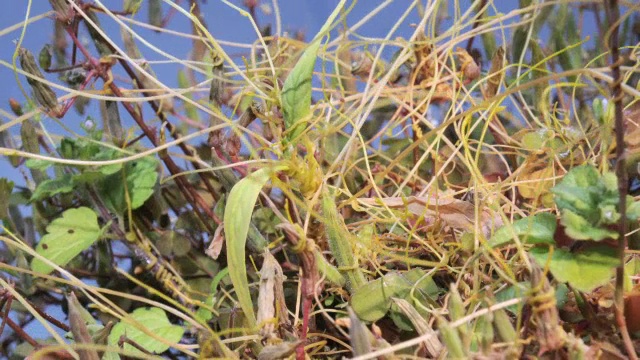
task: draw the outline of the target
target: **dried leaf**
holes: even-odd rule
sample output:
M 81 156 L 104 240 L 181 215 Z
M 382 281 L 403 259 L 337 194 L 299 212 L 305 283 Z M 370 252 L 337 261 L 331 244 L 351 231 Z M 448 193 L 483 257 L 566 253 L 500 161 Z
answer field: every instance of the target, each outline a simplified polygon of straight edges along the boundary
M 405 316 L 410 320 L 418 334 L 422 335 L 429 334 L 435 335 L 423 341 L 423 345 L 424 345 L 429 357 L 437 358 L 443 349 L 443 346 L 437 337 L 435 332 L 429 325 L 422 314 L 420 314 L 406 299 L 393 298 L 394 303 L 398 306 Z
M 279 344 L 275 345 L 270 345 L 266 346 L 262 349 L 258 355 L 258 360 L 269 360 L 284 359 L 289 357 L 295 350 L 297 346 L 301 344 L 301 341 L 294 342 L 283 342 Z
M 496 95 L 501 82 L 504 76 L 505 60 L 505 52 L 504 48 L 500 47 L 494 54 L 491 61 L 491 67 L 489 71 L 488 75 L 486 79 L 486 84 L 484 88 L 483 95 L 484 99 L 490 99 Z
M 265 250 L 263 264 L 260 273 L 260 280 L 257 309 L 257 324 L 261 327 L 260 334 L 265 338 L 277 338 L 276 332 L 276 324 L 288 323 L 287 314 L 288 314 L 285 301 L 283 283 L 284 285 L 284 277 L 282 269 L 278 262 L 268 250 Z M 281 319 L 277 321 L 276 317 Z
M 356 356 L 364 355 L 369 353 L 372 351 L 371 344 L 373 336 L 351 308 L 348 308 L 349 318 L 350 322 L 349 331 L 350 344 L 351 344 L 353 355 Z
M 222 249 L 225 240 L 224 238 L 223 231 L 224 227 L 219 225 L 216 229 L 208 247 L 205 251 L 206 255 L 210 257 L 215 260 L 217 259 Z
M 452 228 L 464 230 L 473 230 L 476 224 L 475 217 L 475 206 L 471 203 L 453 198 L 435 197 L 421 197 L 411 196 L 406 198 L 400 197 L 378 198 L 361 198 L 357 200 L 362 204 L 372 206 L 384 206 L 394 209 L 400 209 L 405 210 L 414 215 L 427 218 L 440 219 Z M 480 210 L 480 225 L 483 233 L 487 238 L 493 230 L 503 225 L 502 219 L 497 214 L 493 215 L 487 208 Z
M 67 297 L 69 320 L 70 326 L 74 339 L 77 344 L 93 344 L 93 340 L 90 334 L 86 323 L 81 314 L 84 310 L 73 292 L 71 292 Z M 89 348 L 77 349 L 81 359 L 92 360 L 99 360 L 100 358 L 96 350 Z
M 252 299 L 250 294 L 246 270 L 245 251 L 247 236 L 251 222 L 251 215 L 258 196 L 262 188 L 270 178 L 273 171 L 284 169 L 282 167 L 275 169 L 262 168 L 252 173 L 237 183 L 230 192 L 225 208 L 224 219 L 224 227 L 227 250 L 227 260 L 229 264 L 233 264 L 229 273 L 241 307 L 248 321 L 250 327 L 255 326 L 256 321 Z
M 466 50 L 462 48 L 457 48 L 455 52 L 459 64 L 460 70 L 464 78 L 465 82 L 469 82 L 475 80 L 480 74 L 480 67 L 476 63 L 472 56 L 468 54 Z

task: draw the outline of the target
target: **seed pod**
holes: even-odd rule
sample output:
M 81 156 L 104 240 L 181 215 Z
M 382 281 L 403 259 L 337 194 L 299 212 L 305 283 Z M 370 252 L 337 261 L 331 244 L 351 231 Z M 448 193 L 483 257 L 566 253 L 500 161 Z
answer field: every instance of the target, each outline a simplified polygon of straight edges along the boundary
M 162 27 L 162 9 L 160 0 L 149 0 L 148 7 L 149 24 L 158 27 Z
M 45 44 L 43 48 L 41 50 L 39 54 L 39 64 L 42 69 L 46 71 L 46 70 L 50 69 L 52 61 L 51 45 L 49 44 Z
M 65 22 L 70 22 L 73 17 L 73 12 L 71 7 L 68 2 L 70 0 L 49 0 L 50 3 L 54 11 L 56 11 L 56 17 L 58 21 Z
M 224 59 L 216 52 L 212 52 L 212 73 L 213 77 L 211 83 L 209 98 L 211 102 L 212 101 L 218 106 L 222 106 L 225 85 L 224 76 Z
M 16 144 L 12 135 L 9 131 L 0 132 L 0 146 L 10 149 L 17 149 Z M 22 161 L 21 157 L 9 155 L 8 158 L 9 161 L 14 168 L 16 168 L 20 165 Z M 4 125 L 4 120 L 3 122 L 0 118 L 0 125 Z M 14 99 L 10 99 L 10 102 Z M 20 105 L 17 101 L 15 102 Z M 21 106 L 20 109 L 21 111 Z
M 487 83 L 484 89 L 483 96 L 484 94 L 484 99 L 489 99 L 496 95 L 498 89 L 502 80 L 504 74 L 503 70 L 505 63 L 504 56 L 505 52 L 504 48 L 500 47 L 495 53 L 492 58 L 491 62 L 491 66 L 487 80 Z
M 136 14 L 138 12 L 140 7 L 142 3 L 142 0 L 125 0 L 124 8 L 125 12 L 132 14 Z
M 438 320 L 438 328 L 443 342 L 448 353 L 448 358 L 455 359 L 462 359 L 469 358 L 467 352 L 464 347 L 463 342 L 459 334 L 444 318 L 437 316 Z
M 116 145 L 120 146 L 124 144 L 125 140 L 125 133 L 122 127 L 122 125 L 118 107 L 118 102 L 112 101 L 100 101 L 100 109 L 101 115 L 103 122 L 103 127 L 107 135 Z
M 37 65 L 33 54 L 27 49 L 22 48 L 19 50 L 20 62 L 21 68 L 33 77 L 27 77 L 27 81 L 32 88 L 37 101 L 41 105 L 52 115 L 57 117 L 61 117 L 61 108 L 58 104 L 56 95 L 48 85 L 39 80 L 44 78 Z
M 40 124 L 31 119 L 28 119 L 22 122 L 20 131 L 23 150 L 29 153 L 36 154 L 40 154 L 40 146 L 39 142 L 38 135 L 41 129 Z M 34 168 L 30 170 L 32 178 L 36 185 L 37 185 L 48 179 L 46 173 L 40 170 Z
M 97 26 L 95 27 L 87 22 L 85 22 L 88 31 L 101 57 L 105 57 L 113 54 L 111 46 L 108 42 L 98 31 L 98 29 L 102 30 L 99 19 L 93 11 L 87 11 L 86 13 L 88 18 Z
M 22 106 L 16 99 L 12 98 L 9 99 L 9 104 L 12 111 L 16 116 L 19 116 L 23 115 L 23 111 Z

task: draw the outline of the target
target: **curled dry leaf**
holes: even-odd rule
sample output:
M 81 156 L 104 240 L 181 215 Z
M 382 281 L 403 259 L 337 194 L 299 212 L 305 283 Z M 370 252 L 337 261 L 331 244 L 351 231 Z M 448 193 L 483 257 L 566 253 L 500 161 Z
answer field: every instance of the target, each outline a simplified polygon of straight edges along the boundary
M 480 74 L 480 67 L 476 63 L 472 56 L 463 48 L 456 48 L 455 55 L 457 56 L 460 70 L 464 78 L 465 83 L 467 83 L 477 79 Z
M 547 206 L 553 202 L 553 197 L 550 192 L 550 190 L 554 185 L 554 179 L 556 175 L 558 175 L 553 163 L 541 168 L 536 168 L 536 164 L 531 164 L 531 166 L 520 174 L 517 178 L 517 188 L 521 196 L 526 199 L 540 200 Z
M 285 359 L 289 357 L 295 351 L 296 347 L 302 343 L 301 341 L 296 341 L 294 342 L 283 342 L 279 344 L 275 345 L 269 345 L 264 347 L 258 355 L 258 360 L 264 360 Z
M 222 249 L 225 240 L 224 235 L 224 226 L 218 226 L 214 233 L 214 234 L 208 247 L 205 251 L 205 254 L 215 260 L 217 259 Z
M 286 306 L 283 287 L 284 279 L 283 271 L 278 262 L 268 250 L 264 251 L 264 261 L 260 273 L 260 279 L 258 300 L 257 307 L 257 324 L 261 327 L 260 334 L 265 338 L 277 338 L 276 329 L 276 324 L 288 324 L 287 316 L 288 312 Z
M 430 220 L 439 219 L 449 226 L 455 229 L 466 230 L 472 230 L 476 227 L 475 212 L 475 205 L 469 202 L 453 198 L 445 198 L 442 196 L 411 196 L 409 197 L 369 198 L 361 198 L 358 200 L 360 204 L 370 206 L 384 206 L 394 209 L 403 209 L 416 216 L 424 216 L 425 220 Z M 494 214 L 490 209 L 484 208 L 479 213 L 480 218 L 479 223 L 481 230 L 485 237 L 489 237 L 492 231 L 503 225 L 502 219 L 498 214 Z

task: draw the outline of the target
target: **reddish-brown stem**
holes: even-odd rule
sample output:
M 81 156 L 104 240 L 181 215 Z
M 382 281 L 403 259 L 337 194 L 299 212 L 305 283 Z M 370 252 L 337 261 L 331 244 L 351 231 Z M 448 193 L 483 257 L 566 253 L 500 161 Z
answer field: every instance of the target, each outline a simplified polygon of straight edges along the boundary
M 309 281 L 306 276 L 303 276 L 302 281 L 302 295 L 303 299 L 302 306 L 302 313 L 303 317 L 302 330 L 300 339 L 302 340 L 296 348 L 296 360 L 305 360 L 305 355 L 304 348 L 306 344 L 307 337 L 309 325 L 309 321 L 312 304 L 312 294 L 307 294 L 306 288 L 308 290 L 307 282 Z
M 210 205 L 206 203 L 193 187 L 182 177 L 178 176 L 175 181 L 188 202 L 192 204 L 194 210 L 205 226 L 212 234 L 214 230 L 207 219 L 214 219 L 218 224 L 222 222 L 214 215 Z M 106 83 L 113 94 L 118 97 L 125 97 L 120 89 L 114 82 L 110 81 L 108 73 L 104 68 L 88 51 L 77 38 L 71 29 L 67 28 L 67 31 L 74 43 L 83 54 L 87 60 L 98 74 Z M 126 102 L 122 102 L 123 107 L 125 108 L 153 145 L 157 147 L 159 145 L 157 137 L 130 103 Z M 174 175 L 181 173 L 180 169 L 173 160 L 167 153 L 160 152 L 159 156 L 171 174 Z M 166 119 L 155 102 L 150 101 L 151 105 L 161 117 L 166 123 Z M 142 84 L 128 66 L 124 69 L 136 79 L 138 84 Z M 192 155 L 184 144 L 180 144 L 186 154 Z M 167 122 L 167 129 L 172 133 L 174 133 L 172 125 Z M 120 62 L 125 66 L 127 62 Z M 210 186 L 207 180 L 205 183 Z M 174 138 L 178 135 L 174 134 Z
M 119 338 L 118 342 L 118 346 L 122 348 L 124 348 L 124 343 L 128 344 L 132 346 L 138 350 L 148 355 L 154 355 L 151 353 L 136 342 L 130 339 L 127 336 L 123 335 Z
M 38 347 L 40 345 L 37 341 L 27 334 L 19 324 L 17 324 L 12 320 L 8 317 L 8 315 L 3 313 L 3 316 L 5 316 L 7 325 L 15 332 L 17 336 L 25 341 L 34 347 Z
M 478 20 L 474 21 L 473 26 L 473 30 L 475 30 L 480 23 L 481 22 L 480 20 L 483 15 L 484 11 L 487 9 L 483 10 L 486 5 L 487 1 L 488 0 L 483 0 L 478 7 Z M 476 36 L 474 36 L 469 39 L 466 48 L 467 53 L 471 53 L 471 52 L 473 48 L 473 44 L 475 37 Z M 491 54 L 487 54 L 487 56 L 491 56 Z
M 175 140 L 179 139 L 180 135 L 173 124 L 169 122 L 164 113 L 160 108 L 157 102 L 150 100 L 148 102 L 161 121 L 166 124 L 166 128 Z M 127 73 L 142 90 L 142 82 L 124 59 L 125 58 L 119 58 L 118 60 Z M 198 174 L 209 192 L 214 199 L 217 198 L 216 193 L 208 179 L 206 178 L 204 173 L 199 172 Z M 187 155 L 191 157 L 195 155 L 182 141 L 178 146 Z M 203 168 L 199 163 L 192 161 L 191 163 L 194 167 L 194 168 L 199 170 Z M 143 91 L 143 96 L 153 96 L 150 93 Z M 113 88 L 115 85 L 111 84 Z
M 71 330 L 69 326 L 52 317 L 37 306 L 32 303 L 28 301 L 27 301 L 35 310 L 36 312 L 46 320 L 53 325 L 66 332 L 68 332 Z
M 76 65 L 72 65 L 64 67 L 52 69 L 43 69 L 45 72 L 50 73 L 57 73 L 75 69 L 80 68 L 84 66 L 84 64 L 74 64 Z
M 2 300 L 0 303 L 0 310 L 1 312 L 4 307 L 6 303 L 6 309 L 7 309 L 3 314 L 2 318 L 2 322 L 0 325 L 0 337 L 1 337 L 8 318 L 8 315 L 10 311 L 12 302 L 13 296 L 5 290 L 3 290 Z

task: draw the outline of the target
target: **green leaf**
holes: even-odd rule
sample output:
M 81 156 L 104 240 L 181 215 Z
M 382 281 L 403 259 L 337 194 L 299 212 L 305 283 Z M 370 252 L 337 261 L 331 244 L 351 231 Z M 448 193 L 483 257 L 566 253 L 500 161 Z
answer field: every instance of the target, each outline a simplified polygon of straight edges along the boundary
M 590 240 L 599 241 L 610 238 L 613 239 L 618 239 L 618 234 L 616 231 L 601 227 L 594 226 L 592 223 L 580 216 L 569 210 L 564 210 L 561 217 L 561 222 L 565 227 L 565 233 L 570 237 L 576 240 Z
M 335 257 L 338 268 L 342 268 L 341 273 L 346 277 L 346 286 L 350 293 L 364 285 L 366 281 L 357 259 L 354 255 L 352 244 L 357 243 L 355 236 L 350 233 L 346 227 L 344 220 L 338 211 L 333 194 L 329 191 L 325 189 L 321 202 L 327 236 L 328 244 L 332 254 Z
M 257 170 L 238 182 L 229 193 L 224 214 L 224 227 L 227 250 L 227 263 L 232 265 L 229 274 L 241 307 L 249 323 L 249 327 L 254 327 L 256 322 L 253 306 L 248 284 L 245 259 L 245 246 L 254 206 L 262 188 L 270 178 L 273 173 L 286 167 L 279 167 L 275 169 L 264 168 Z
M 66 173 L 59 177 L 53 179 L 49 179 L 44 181 L 37 186 L 31 197 L 30 201 L 38 201 L 59 194 L 72 192 L 74 189 L 73 178 L 73 174 Z
M 101 236 L 101 230 L 97 221 L 97 214 L 92 210 L 85 207 L 74 209 L 70 209 L 64 212 L 61 217 L 55 220 L 46 227 L 47 234 L 42 237 L 36 248 L 36 252 L 59 266 L 63 266 L 89 247 Z M 53 271 L 53 267 L 49 266 L 39 259 L 35 258 L 31 263 L 31 267 L 33 271 L 44 274 L 48 274 Z
M 554 235 L 557 225 L 555 215 L 551 213 L 541 213 L 517 220 L 511 225 L 506 225 L 497 230 L 487 243 L 492 247 L 497 247 L 514 241 L 514 234 L 519 238 L 521 242 L 531 244 L 554 244 Z
M 147 199 L 153 194 L 158 177 L 157 166 L 157 162 L 152 157 L 146 157 L 126 164 L 123 171 L 119 171 L 105 178 L 101 183 L 100 190 L 106 204 L 113 210 L 119 213 L 124 213 L 127 209 L 127 204 L 125 195 L 125 191 L 128 193 L 131 209 L 136 209 L 142 206 Z M 113 170 L 111 167 L 107 169 Z
M 603 246 L 594 246 L 586 249 L 580 252 L 573 253 L 563 249 L 554 249 L 549 265 L 549 269 L 558 282 L 567 282 L 576 289 L 585 292 L 589 292 L 599 286 L 606 284 L 611 280 L 614 269 L 619 265 L 619 259 L 614 248 Z M 537 247 L 530 250 L 530 254 L 541 267 L 545 268 L 550 252 L 548 248 Z
M 617 210 L 619 198 L 617 187 L 617 179 L 614 173 L 608 172 L 600 175 L 597 169 L 590 165 L 583 165 L 574 168 L 569 171 L 558 185 L 551 189 L 555 196 L 555 201 L 561 212 L 561 222 L 566 228 L 567 235 L 577 240 L 593 240 L 598 241 L 609 238 L 617 239 L 617 233 L 606 226 L 617 223 L 620 215 Z
M 327 281 L 338 286 L 343 286 L 346 284 L 346 280 L 337 268 L 330 264 L 324 257 L 320 251 L 315 251 L 315 257 L 318 270 L 322 275 L 326 277 Z
M 48 160 L 36 159 L 28 159 L 25 163 L 26 166 L 31 169 L 38 170 L 45 170 L 49 167 L 53 165 L 54 163 Z
M 499 292 L 495 295 L 496 301 L 499 303 L 516 298 L 522 297 L 526 295 L 530 288 L 530 284 L 527 282 L 521 282 L 516 285 L 510 285 L 505 288 Z M 508 311 L 515 315 L 517 315 L 520 308 L 522 308 L 522 304 L 515 304 L 504 308 Z
M 632 196 L 627 196 L 627 207 L 626 216 L 628 220 L 633 221 L 637 221 L 640 217 L 640 202 L 634 200 Z
M 294 67 L 285 80 L 281 97 L 281 103 L 284 117 L 285 129 L 288 132 L 287 139 L 294 139 L 302 133 L 306 126 L 306 117 L 310 115 L 313 70 L 315 65 L 317 52 L 320 46 L 324 34 L 328 31 L 331 24 L 343 7 L 346 0 L 341 0 L 336 8 L 329 17 L 314 39 L 304 52 Z
M 387 273 L 384 277 L 372 281 L 358 288 L 354 293 L 351 299 L 351 306 L 361 320 L 373 322 L 379 320 L 385 316 L 389 310 L 392 302 L 392 297 L 404 297 L 409 291 L 412 285 L 397 272 Z
M 420 297 L 436 297 L 440 290 L 431 277 L 425 277 L 425 270 L 421 269 L 414 269 L 403 274 L 396 272 L 387 273 L 384 277 L 374 280 L 358 288 L 354 293 L 351 299 L 351 306 L 361 320 L 374 322 L 384 317 L 390 309 L 392 304 L 392 298 L 404 298 L 409 301 L 411 300 L 409 297 L 411 290 L 414 289 L 414 295 L 422 295 Z
M 139 308 L 129 314 L 114 326 L 108 338 L 108 345 L 117 346 L 120 336 L 125 335 L 143 348 L 150 352 L 157 353 L 162 353 L 171 347 L 168 344 L 177 344 L 182 338 L 185 331 L 183 327 L 171 324 L 164 310 L 156 307 L 150 308 Z M 139 350 L 128 344 L 124 344 L 124 350 L 142 354 Z M 140 329 L 145 328 L 146 332 Z

